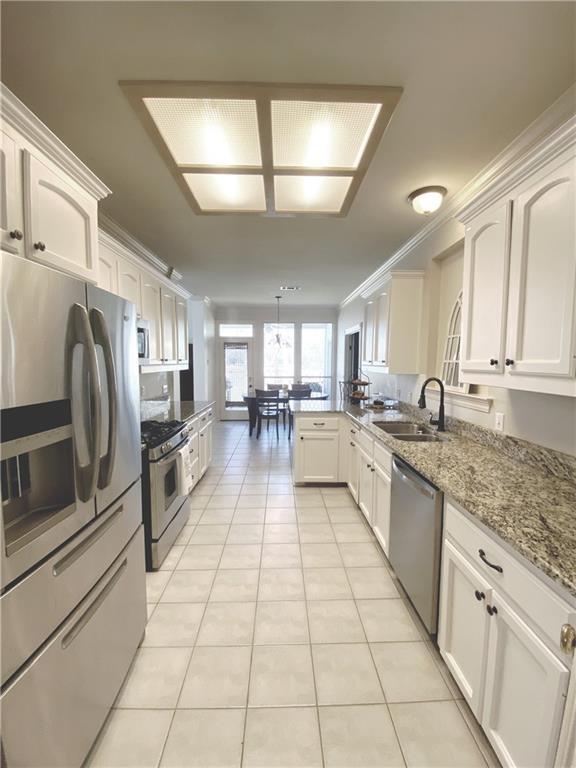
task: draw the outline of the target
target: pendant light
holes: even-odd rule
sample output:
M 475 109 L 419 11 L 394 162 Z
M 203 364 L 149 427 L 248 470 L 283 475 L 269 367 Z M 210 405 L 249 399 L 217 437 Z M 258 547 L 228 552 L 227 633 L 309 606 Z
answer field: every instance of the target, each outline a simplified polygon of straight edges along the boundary
M 279 348 L 281 345 L 281 338 L 279 329 L 280 321 L 280 302 L 283 296 L 277 295 L 275 298 L 277 302 L 277 323 L 276 342 Z

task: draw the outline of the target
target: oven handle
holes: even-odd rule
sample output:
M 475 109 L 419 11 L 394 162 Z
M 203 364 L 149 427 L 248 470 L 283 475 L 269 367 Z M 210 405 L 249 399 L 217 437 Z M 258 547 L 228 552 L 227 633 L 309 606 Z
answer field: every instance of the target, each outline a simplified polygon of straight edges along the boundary
M 98 480 L 98 488 L 103 489 L 110 485 L 115 462 L 117 442 L 118 406 L 117 381 L 115 362 L 109 333 L 103 313 L 100 309 L 95 308 L 91 310 L 90 317 L 95 344 L 100 345 L 103 351 L 107 384 L 108 400 L 108 443 L 106 452 L 100 459 L 100 464 Z
M 92 443 L 89 447 L 89 464 L 81 465 L 78 451 L 74 420 L 73 425 L 77 492 L 81 501 L 88 501 L 95 495 L 98 477 L 100 460 L 99 456 L 101 439 L 101 394 L 96 351 L 86 307 L 77 303 L 71 307 L 68 329 L 67 345 L 69 358 L 69 375 L 70 397 L 74 397 L 72 377 L 72 364 L 73 350 L 76 345 L 81 345 L 84 349 L 84 356 L 89 379 L 90 393 L 90 402 L 89 406 L 92 438 Z
M 188 437 L 184 442 L 180 444 L 176 447 L 168 454 L 161 459 L 155 462 L 155 466 L 161 466 L 175 459 L 177 453 L 183 450 L 190 445 L 193 437 Z

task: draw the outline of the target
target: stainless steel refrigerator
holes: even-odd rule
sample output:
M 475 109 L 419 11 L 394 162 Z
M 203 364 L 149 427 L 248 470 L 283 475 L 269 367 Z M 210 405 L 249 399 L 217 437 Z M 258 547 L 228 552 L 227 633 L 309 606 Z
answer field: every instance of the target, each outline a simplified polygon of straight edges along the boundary
M 142 636 L 146 617 L 144 554 L 141 507 L 138 369 L 135 308 L 131 303 L 87 283 L 14 255 L 2 253 L 0 270 L 2 366 L 0 400 L 0 440 L 2 511 L 0 538 L 2 641 L 1 675 L 2 759 L 7 766 L 81 766 L 116 696 Z

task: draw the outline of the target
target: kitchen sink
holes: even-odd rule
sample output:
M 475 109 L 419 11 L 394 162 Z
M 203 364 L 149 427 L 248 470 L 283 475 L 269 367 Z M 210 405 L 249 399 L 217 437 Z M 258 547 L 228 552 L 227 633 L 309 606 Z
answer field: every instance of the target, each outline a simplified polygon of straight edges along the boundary
M 403 434 L 422 434 L 426 429 L 419 424 L 408 422 L 382 422 L 377 421 L 373 424 L 385 432 L 392 435 Z
M 374 422 L 374 425 L 381 429 L 395 439 L 416 442 L 441 442 L 446 439 L 421 424 L 410 422 Z

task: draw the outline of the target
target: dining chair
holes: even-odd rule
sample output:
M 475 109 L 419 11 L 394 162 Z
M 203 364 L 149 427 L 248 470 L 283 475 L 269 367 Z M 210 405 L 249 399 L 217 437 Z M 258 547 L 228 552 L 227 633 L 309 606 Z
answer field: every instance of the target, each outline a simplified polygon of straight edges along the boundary
M 276 433 L 279 438 L 279 420 L 280 414 L 279 391 L 261 390 L 256 388 L 255 392 L 258 405 L 258 415 L 257 438 L 261 435 L 262 420 L 265 420 L 267 425 L 267 432 L 269 429 L 270 421 L 275 421 L 276 425 Z
M 293 385 L 293 388 L 288 390 L 288 412 L 289 432 L 288 437 L 290 440 L 293 427 L 293 413 L 290 408 L 290 401 L 292 400 L 296 401 L 310 399 L 311 391 L 308 385 Z M 294 388 L 298 386 L 298 389 Z
M 288 406 L 287 402 L 284 398 L 280 398 L 280 393 L 282 390 L 282 385 L 278 384 L 267 384 L 267 390 L 271 392 L 278 392 L 279 396 L 279 410 L 282 417 L 284 431 L 286 428 L 286 416 L 288 412 Z

